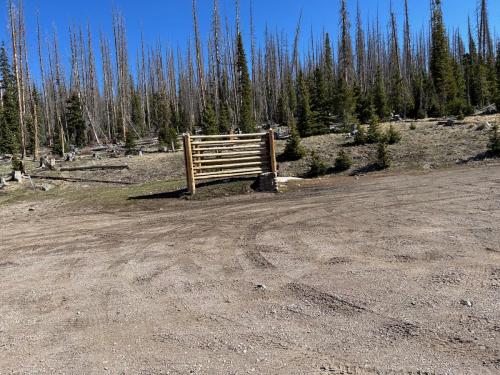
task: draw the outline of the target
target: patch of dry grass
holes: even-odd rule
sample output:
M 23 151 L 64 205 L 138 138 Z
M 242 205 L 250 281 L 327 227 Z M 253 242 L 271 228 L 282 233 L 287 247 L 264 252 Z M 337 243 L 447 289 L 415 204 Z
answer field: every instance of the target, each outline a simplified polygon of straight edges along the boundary
M 495 116 L 478 116 L 467 118 L 464 123 L 449 127 L 441 125 L 437 125 L 437 121 L 423 121 L 413 122 L 415 129 L 410 129 L 412 122 L 401 122 L 392 124 L 402 134 L 401 143 L 389 146 L 392 164 L 391 169 L 396 171 L 400 170 L 415 169 L 419 170 L 443 168 L 469 161 L 473 163 L 485 163 L 478 156 L 486 151 L 490 129 L 486 126 L 481 128 L 481 124 L 488 122 L 491 124 L 495 122 Z M 343 173 L 348 174 L 355 170 L 362 170 L 376 161 L 377 145 L 352 146 L 353 139 L 344 134 L 330 134 L 326 135 L 304 138 L 301 143 L 310 151 L 314 150 L 326 163 L 333 165 L 338 153 L 342 148 L 349 153 L 353 160 L 353 165 L 350 171 Z M 280 163 L 280 175 L 287 176 L 300 176 L 306 174 L 309 168 L 310 154 L 300 161 Z M 285 141 L 278 141 L 278 148 L 279 154 L 284 148 Z M 389 122 L 380 125 L 381 130 L 385 131 L 390 127 Z

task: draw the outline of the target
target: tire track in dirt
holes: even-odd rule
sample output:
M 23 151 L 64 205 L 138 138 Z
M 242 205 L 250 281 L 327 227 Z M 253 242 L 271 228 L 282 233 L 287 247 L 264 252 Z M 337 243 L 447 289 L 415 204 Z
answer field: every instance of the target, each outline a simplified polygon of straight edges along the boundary
M 311 304 L 328 314 L 342 314 L 350 316 L 361 314 L 367 314 L 375 318 L 374 322 L 379 326 L 378 334 L 396 344 L 400 340 L 412 340 L 417 339 L 420 343 L 424 342 L 435 350 L 451 355 L 460 355 L 475 358 L 486 367 L 499 368 L 500 350 L 462 337 L 459 333 L 439 331 L 424 327 L 416 323 L 381 314 L 369 308 L 362 302 L 353 302 L 345 298 L 321 291 L 311 286 L 295 282 L 291 282 L 284 287 L 295 298 L 307 304 Z
M 302 284 L 293 282 L 286 285 L 286 289 L 292 293 L 294 297 L 304 302 L 313 304 L 323 310 L 329 312 L 340 312 L 348 314 L 367 312 L 367 309 L 359 304 L 348 301 L 345 299 L 328 293 L 322 292 L 312 287 Z

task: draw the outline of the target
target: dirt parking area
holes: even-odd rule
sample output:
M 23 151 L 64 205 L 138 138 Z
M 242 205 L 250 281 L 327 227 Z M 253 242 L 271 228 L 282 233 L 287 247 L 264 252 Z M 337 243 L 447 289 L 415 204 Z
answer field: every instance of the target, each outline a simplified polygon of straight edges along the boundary
M 500 370 L 500 164 L 487 166 L 398 175 L 372 175 L 359 178 L 340 177 L 313 182 L 282 195 L 257 194 L 198 202 L 169 199 L 151 200 L 125 210 L 93 211 L 91 207 L 69 206 L 58 199 L 0 205 L 1 227 L 0 250 L 0 374 L 473 374 L 498 374 Z

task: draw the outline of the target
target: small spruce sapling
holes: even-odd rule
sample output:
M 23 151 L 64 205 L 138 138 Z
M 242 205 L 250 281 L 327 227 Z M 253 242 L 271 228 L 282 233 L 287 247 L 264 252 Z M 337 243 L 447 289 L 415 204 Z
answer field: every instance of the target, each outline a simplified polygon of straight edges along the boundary
M 493 128 L 492 128 L 489 145 L 489 151 L 495 156 L 500 156 L 500 139 L 499 128 L 497 124 L 495 124 Z
M 352 160 L 351 158 L 345 150 L 341 150 L 335 160 L 335 169 L 337 172 L 341 172 L 346 171 L 350 169 L 352 165 Z
M 367 135 L 365 130 L 363 126 L 359 125 L 357 127 L 357 131 L 354 138 L 354 144 L 357 145 L 365 145 L 367 141 Z
M 379 127 L 379 126 L 378 122 L 374 121 L 372 121 L 369 126 L 367 134 L 367 142 L 370 143 L 376 143 L 380 141 L 382 137 Z
M 328 167 L 326 163 L 320 159 L 320 158 L 315 151 L 311 151 L 311 161 L 309 175 L 311 177 L 315 177 L 322 176 L 326 174 L 327 174 L 329 168 Z
M 390 157 L 386 142 L 381 141 L 378 145 L 377 158 L 377 165 L 379 169 L 386 169 L 390 167 Z
M 126 155 L 132 155 L 136 153 L 137 152 L 136 147 L 137 147 L 136 142 L 136 138 L 132 130 L 126 133 L 126 140 L 125 145 Z
M 389 129 L 386 135 L 387 142 L 390 144 L 395 144 L 400 142 L 401 140 L 401 134 L 396 130 L 392 124 L 391 124 Z
M 176 130 L 172 127 L 171 127 L 168 132 L 168 140 L 169 142 L 172 146 L 174 151 L 180 148 L 180 143 L 178 138 L 178 134 Z
M 301 139 L 296 127 L 294 120 L 292 118 L 290 125 L 290 136 L 286 144 L 283 156 L 286 160 L 293 161 L 301 159 L 306 155 L 306 150 L 301 144 Z
M 14 154 L 11 161 L 12 165 L 12 169 L 15 171 L 21 171 L 22 167 L 22 164 L 17 155 L 18 154 Z

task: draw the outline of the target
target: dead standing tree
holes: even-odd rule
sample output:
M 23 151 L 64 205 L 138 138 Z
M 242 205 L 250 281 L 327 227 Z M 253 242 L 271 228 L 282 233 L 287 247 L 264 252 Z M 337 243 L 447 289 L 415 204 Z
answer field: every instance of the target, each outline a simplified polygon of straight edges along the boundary
M 67 93 L 65 81 L 60 62 L 59 48 L 57 40 L 57 34 L 54 28 L 53 35 L 52 45 L 48 44 L 49 53 L 48 54 L 50 77 L 49 75 L 50 89 L 50 96 L 49 101 L 56 119 L 57 127 L 57 137 L 58 139 L 53 142 L 58 144 L 60 153 L 64 155 L 66 148 L 66 136 L 67 132 L 64 115 L 65 101 L 67 97 Z
M 52 116 L 50 115 L 48 97 L 49 97 L 46 85 L 46 80 L 44 60 L 42 50 L 42 39 L 41 35 L 39 19 L 37 14 L 37 39 L 38 53 L 40 73 L 41 83 L 42 88 L 41 95 L 42 93 L 44 119 L 45 127 L 46 141 L 49 147 L 52 147 L 53 143 L 53 129 Z
M 26 32 L 25 28 L 23 3 L 21 1 L 19 4 L 18 18 L 19 48 L 19 54 L 20 58 L 19 62 L 21 67 L 22 87 L 22 95 L 24 116 L 30 120 L 30 137 L 29 141 L 34 160 L 38 160 L 40 152 L 38 113 L 38 105 L 34 87 L 31 82 L 31 78 L 29 66 L 28 53 L 26 42 Z
M 197 72 L 197 77 L 200 100 L 199 109 L 199 113 L 202 113 L 206 105 L 205 83 L 204 70 L 204 63 L 202 53 L 202 48 L 200 39 L 198 22 L 196 6 L 196 0 L 192 0 L 192 7 L 195 43 L 196 58 Z
M 125 24 L 123 16 L 115 10 L 113 14 L 113 28 L 115 49 L 117 88 L 117 96 L 119 108 L 119 116 L 121 124 L 121 138 L 126 141 L 128 125 L 131 125 L 130 116 L 130 82 L 129 84 L 130 75 L 128 63 L 128 55 Z
M 106 126 L 105 132 L 108 138 L 111 142 L 115 142 L 118 136 L 117 128 L 117 116 L 115 103 L 114 88 L 115 87 L 114 76 L 112 67 L 110 47 L 108 39 L 102 34 L 100 36 L 100 45 L 102 61 L 103 92 L 104 107 L 103 108 L 104 114 L 102 117 L 105 122 Z
M 9 0 L 8 6 L 9 8 L 9 20 L 11 32 L 12 54 L 12 63 L 16 82 L 17 90 L 19 114 L 19 124 L 21 139 L 21 157 L 23 160 L 26 156 L 26 134 L 25 119 L 24 90 L 25 86 L 24 82 L 24 78 L 22 74 L 22 57 L 20 53 L 21 47 L 21 34 L 20 27 L 21 19 L 19 10 L 15 8 L 13 1 Z

